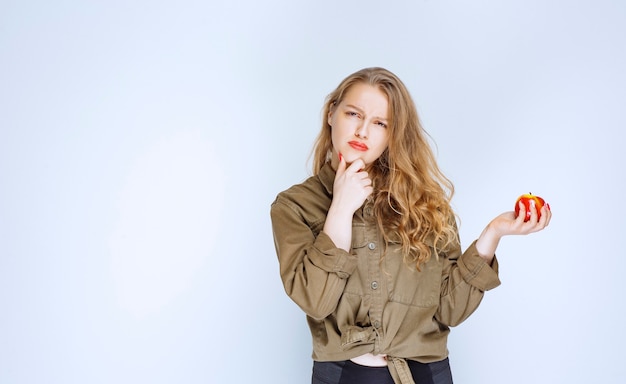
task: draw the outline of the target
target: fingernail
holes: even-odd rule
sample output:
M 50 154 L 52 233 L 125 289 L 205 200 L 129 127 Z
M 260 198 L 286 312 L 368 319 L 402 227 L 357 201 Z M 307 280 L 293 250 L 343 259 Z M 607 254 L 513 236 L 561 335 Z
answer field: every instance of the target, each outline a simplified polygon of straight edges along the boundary
M 339 161 L 341 162 L 343 159 L 343 157 L 341 153 L 339 153 Z
M 549 209 L 547 210 L 551 210 L 551 209 L 549 204 L 546 204 L 546 207 Z

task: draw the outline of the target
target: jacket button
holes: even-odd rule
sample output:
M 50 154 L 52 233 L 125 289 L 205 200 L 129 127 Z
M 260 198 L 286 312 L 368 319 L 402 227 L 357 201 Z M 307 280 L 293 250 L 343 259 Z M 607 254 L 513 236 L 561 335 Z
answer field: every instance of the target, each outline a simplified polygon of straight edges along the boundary
M 374 328 L 379 328 L 380 326 L 380 321 L 376 320 L 373 324 Z
M 378 287 L 378 283 L 377 281 L 373 281 L 372 283 L 371 281 L 371 289 L 376 290 Z
M 372 242 L 368 244 L 368 247 L 370 250 L 374 250 L 376 247 L 375 243 Z

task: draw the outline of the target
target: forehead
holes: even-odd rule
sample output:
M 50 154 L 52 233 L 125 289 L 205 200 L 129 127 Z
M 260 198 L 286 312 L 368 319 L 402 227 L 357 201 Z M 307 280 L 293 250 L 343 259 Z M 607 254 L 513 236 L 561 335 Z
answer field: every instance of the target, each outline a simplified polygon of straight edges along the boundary
M 377 87 L 364 83 L 356 83 L 347 90 L 342 101 L 342 104 L 356 107 L 363 110 L 363 112 L 383 118 L 387 117 L 389 106 L 387 95 Z

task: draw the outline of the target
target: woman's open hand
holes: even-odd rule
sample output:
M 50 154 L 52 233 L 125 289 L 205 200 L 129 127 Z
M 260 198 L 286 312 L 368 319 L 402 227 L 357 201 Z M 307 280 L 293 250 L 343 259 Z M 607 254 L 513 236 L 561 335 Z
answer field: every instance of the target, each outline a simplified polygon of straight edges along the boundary
M 520 202 L 519 205 L 520 210 L 517 218 L 514 211 L 504 213 L 494 218 L 490 224 L 500 237 L 508 235 L 525 235 L 543 230 L 544 228 L 548 226 L 551 219 L 552 213 L 548 205 L 544 205 L 540 210 L 541 214 L 539 218 L 536 209 L 531 209 L 529 220 L 525 222 L 524 219 L 526 216 L 526 210 L 524 204 Z
M 523 203 L 519 202 L 520 211 L 516 218 L 515 211 L 506 212 L 499 215 L 491 221 L 481 234 L 477 241 L 476 246 L 479 254 L 490 264 L 493 259 L 495 252 L 500 240 L 503 236 L 514 235 L 526 235 L 543 230 L 549 225 L 552 215 L 548 203 L 541 208 L 539 216 L 535 209 L 531 210 L 529 220 L 525 222 L 526 210 Z

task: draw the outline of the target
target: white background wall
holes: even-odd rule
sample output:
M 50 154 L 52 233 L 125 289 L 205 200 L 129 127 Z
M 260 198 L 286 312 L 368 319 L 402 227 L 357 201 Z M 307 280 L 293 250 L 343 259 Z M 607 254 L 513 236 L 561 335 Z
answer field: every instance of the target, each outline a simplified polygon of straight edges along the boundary
M 310 341 L 303 314 L 283 293 L 267 214 L 275 194 L 308 176 L 307 158 L 319 126 L 323 98 L 346 75 L 365 66 L 384 66 L 398 74 L 411 90 L 427 129 L 437 144 L 440 164 L 457 186 L 454 204 L 462 219 L 461 238 L 467 246 L 493 216 L 512 208 L 516 196 L 529 191 L 547 198 L 555 215 L 548 230 L 530 237 L 504 239 L 499 249 L 502 286 L 489 293 L 473 317 L 453 330 L 449 344 L 454 377 L 460 383 L 551 383 L 622 382 L 626 376 L 623 354 L 624 268 L 624 140 L 626 93 L 626 3 L 616 0 L 433 1 L 175 1 L 1 1 L 0 12 L 0 383 L 307 383 L 310 379 Z

